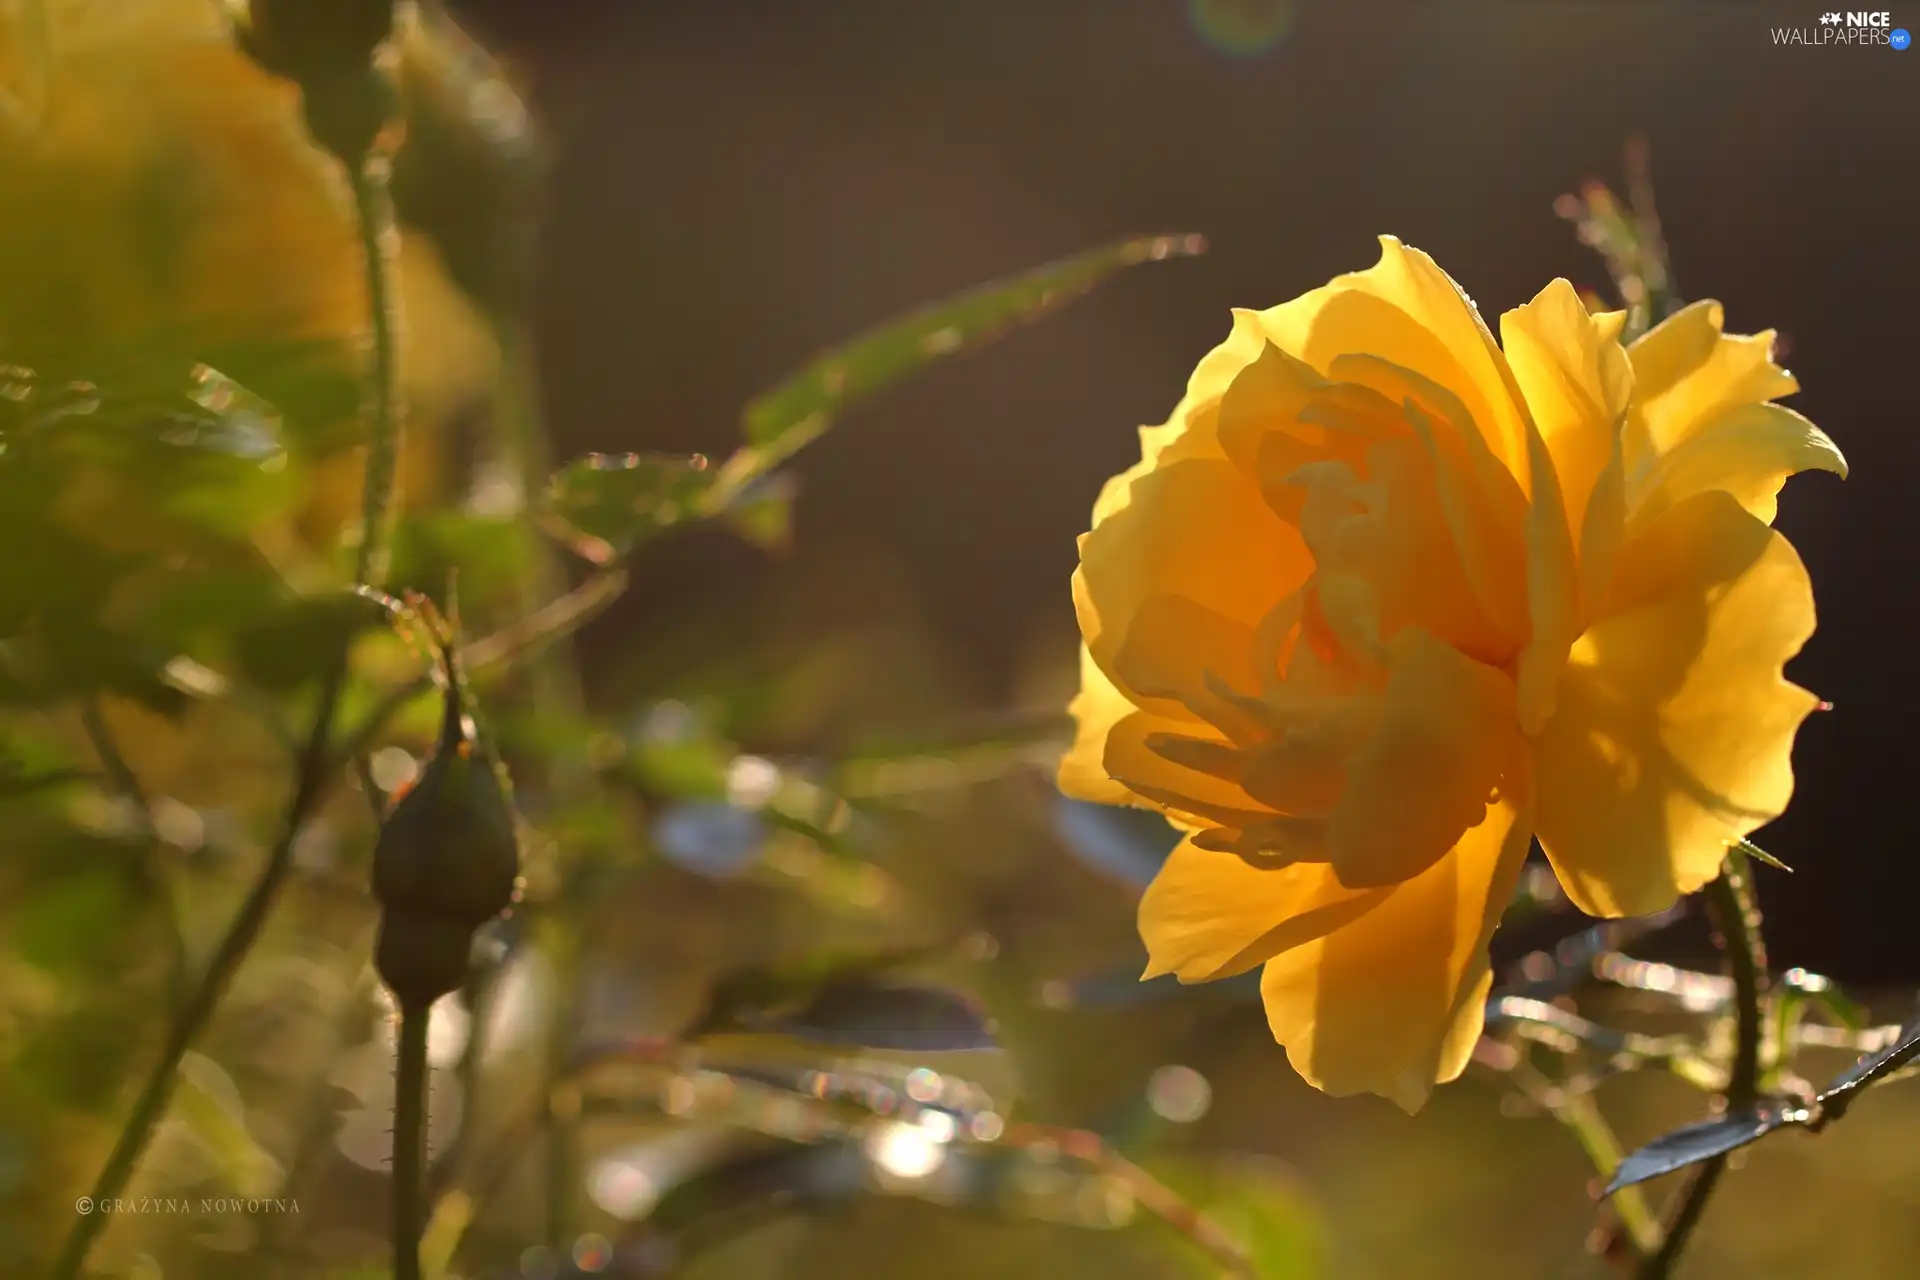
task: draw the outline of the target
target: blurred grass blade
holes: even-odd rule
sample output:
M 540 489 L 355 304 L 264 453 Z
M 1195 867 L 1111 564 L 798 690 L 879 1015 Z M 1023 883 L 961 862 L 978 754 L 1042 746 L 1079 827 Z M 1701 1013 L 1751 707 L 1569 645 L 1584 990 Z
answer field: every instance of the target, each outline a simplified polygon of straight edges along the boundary
M 1867 1087 L 1905 1067 L 1920 1055 L 1920 1019 L 1908 1025 L 1894 1044 L 1878 1052 L 1865 1056 L 1853 1067 L 1837 1076 L 1819 1096 L 1819 1110 L 1822 1124 L 1838 1119 Z
M 1812 1115 L 1806 1108 L 1792 1104 L 1764 1103 L 1758 1106 L 1675 1130 L 1636 1150 L 1621 1162 L 1604 1191 L 1606 1195 L 1729 1152 L 1759 1139 L 1779 1128 L 1806 1124 Z
M 219 1065 L 202 1054 L 188 1052 L 179 1064 L 180 1085 L 176 1101 L 176 1113 L 216 1159 L 222 1175 L 235 1191 L 246 1196 L 263 1196 L 273 1191 L 283 1175 L 279 1164 L 254 1138 L 245 1125 L 243 1104 L 232 1080 Z
M 728 459 L 719 488 L 726 500 L 819 436 L 838 413 L 938 359 L 978 347 L 1020 325 L 1037 320 L 1128 266 L 1203 253 L 1204 238 L 1191 234 L 1132 237 L 987 284 L 889 321 L 815 358 L 792 377 L 748 404 L 743 418 L 747 446 Z

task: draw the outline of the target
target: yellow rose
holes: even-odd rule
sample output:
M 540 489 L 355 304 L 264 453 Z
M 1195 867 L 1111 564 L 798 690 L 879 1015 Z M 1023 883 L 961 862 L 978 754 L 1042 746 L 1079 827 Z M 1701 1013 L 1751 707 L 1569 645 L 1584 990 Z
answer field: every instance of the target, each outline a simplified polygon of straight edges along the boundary
M 1156 974 L 1203 982 L 1260 966 L 1270 1028 L 1304 1078 L 1333 1095 L 1375 1091 L 1411 1110 L 1466 1066 L 1491 980 L 1486 948 L 1535 835 L 1574 902 L 1595 915 L 1637 914 L 1661 908 L 1714 877 L 1729 843 L 1779 815 L 1790 798 L 1792 737 L 1816 701 L 1781 675 L 1815 626 L 1809 579 L 1792 546 L 1769 526 L 1786 476 L 1811 467 L 1846 474 L 1841 454 L 1813 423 L 1770 401 L 1798 387 L 1771 359 L 1771 335 L 1725 335 L 1717 303 L 1695 303 L 1625 348 L 1620 314 L 1590 314 L 1564 279 L 1502 318 L 1497 345 L 1470 299 L 1426 255 L 1383 237 L 1380 263 L 1267 311 L 1237 311 L 1231 336 L 1201 361 L 1169 422 L 1142 430 L 1143 460 L 1101 491 L 1072 585 L 1085 645 L 1076 743 L 1060 769 L 1062 789 L 1086 800 L 1156 807 L 1187 833 L 1141 902 L 1140 927 Z

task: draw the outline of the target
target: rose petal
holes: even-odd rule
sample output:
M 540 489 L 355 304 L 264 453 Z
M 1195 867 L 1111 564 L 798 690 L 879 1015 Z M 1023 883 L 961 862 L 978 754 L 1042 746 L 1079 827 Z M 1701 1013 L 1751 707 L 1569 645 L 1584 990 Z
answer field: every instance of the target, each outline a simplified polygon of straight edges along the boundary
M 1674 506 L 1622 550 L 1619 571 L 1599 619 L 1577 643 L 1562 683 L 1559 710 L 1535 743 L 1540 787 L 1539 837 L 1571 899 L 1590 915 L 1639 915 L 1662 909 L 1715 876 L 1729 841 L 1759 828 L 1783 811 L 1792 793 L 1791 747 L 1798 726 L 1815 704 L 1813 696 L 1783 679 L 1782 668 L 1814 631 L 1814 604 L 1805 569 L 1790 545 L 1720 490 L 1709 490 Z
M 1288 948 L 1303 945 L 1359 917 L 1385 898 L 1385 890 L 1356 890 L 1338 884 L 1324 864 L 1303 863 L 1276 869 L 1256 869 L 1233 853 L 1208 851 L 1185 839 L 1174 850 L 1142 898 L 1138 913 L 1139 930 L 1151 957 L 1144 979 L 1171 973 L 1188 983 L 1209 981 L 1247 971 Z
M 1271 1030 L 1296 1070 L 1313 1085 L 1336 1097 L 1368 1091 L 1386 1096 L 1411 1113 L 1421 1108 L 1434 1085 L 1459 1076 L 1481 1029 L 1489 980 L 1487 944 L 1513 893 L 1531 840 L 1523 757 L 1518 756 L 1501 800 L 1443 857 L 1416 878 L 1393 887 L 1372 909 L 1318 938 L 1275 954 L 1263 971 L 1262 990 Z
M 1080 656 L 1081 688 L 1067 709 L 1075 722 L 1075 741 L 1060 763 L 1057 782 L 1063 794 L 1086 801 L 1109 804 L 1138 804 L 1142 801 L 1107 774 L 1103 762 L 1107 737 L 1115 725 L 1137 710 L 1100 670 L 1083 645 Z
M 1724 313 L 1720 303 L 1705 299 L 1680 310 L 1636 341 L 1629 350 L 1637 391 L 1637 412 L 1627 436 L 1628 474 L 1676 447 L 1729 410 L 1786 396 L 1798 390 L 1798 382 L 1771 360 L 1774 333 L 1769 330 L 1753 336 L 1723 334 Z
M 1424 631 L 1409 628 L 1393 642 L 1386 690 L 1373 731 L 1346 762 L 1347 786 L 1332 810 L 1327 853 L 1343 884 L 1377 887 L 1413 879 L 1446 855 L 1465 832 L 1484 821 L 1489 798 L 1508 763 L 1517 740 L 1513 682 L 1500 670 L 1478 663 Z
M 1777 495 L 1789 475 L 1815 468 L 1846 478 L 1848 465 L 1833 441 L 1811 422 L 1784 406 L 1754 403 L 1730 410 L 1698 429 L 1657 461 L 1639 480 L 1629 499 L 1636 525 L 1645 525 L 1675 504 L 1707 489 L 1725 489 L 1755 518 L 1771 525 L 1777 511 Z
M 1524 424 L 1506 363 L 1469 297 L 1428 255 L 1389 236 L 1381 236 L 1381 258 L 1372 269 L 1343 276 L 1289 303 L 1258 313 L 1263 327 L 1274 343 L 1323 372 L 1333 357 L 1357 353 L 1374 355 L 1420 373 L 1459 396 L 1495 456 L 1525 485 Z
M 1163 456 L 1160 465 L 1131 482 L 1125 505 L 1110 513 L 1080 540 L 1081 565 L 1074 578 L 1075 602 L 1083 636 L 1094 659 L 1117 688 L 1137 704 L 1166 703 L 1164 710 L 1175 711 L 1175 700 L 1153 697 L 1134 685 L 1120 659 L 1125 639 L 1144 603 L 1155 596 L 1177 595 L 1218 616 L 1251 629 L 1308 578 L 1313 563 L 1297 531 L 1274 516 L 1251 481 L 1226 459 L 1193 458 L 1167 463 Z M 1207 648 L 1184 653 L 1154 653 L 1181 668 L 1173 678 L 1181 689 L 1205 690 L 1207 670 L 1226 672 L 1246 659 Z M 1163 661 L 1142 675 L 1162 688 L 1170 677 Z

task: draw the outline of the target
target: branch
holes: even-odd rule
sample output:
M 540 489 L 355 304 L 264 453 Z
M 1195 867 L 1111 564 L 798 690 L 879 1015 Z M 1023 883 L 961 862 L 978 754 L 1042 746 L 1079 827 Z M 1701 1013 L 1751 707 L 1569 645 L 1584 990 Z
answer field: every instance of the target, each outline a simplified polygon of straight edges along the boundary
M 1706 900 L 1733 980 L 1736 1023 L 1736 1045 L 1726 1093 L 1727 1111 L 1736 1112 L 1752 1108 L 1758 1100 L 1767 984 L 1767 958 L 1761 931 L 1761 918 L 1743 853 L 1730 849 L 1722 874 L 1706 889 Z M 1706 1160 L 1679 1196 L 1660 1248 L 1646 1260 L 1639 1273 L 1640 1280 L 1666 1280 L 1685 1249 L 1725 1169 L 1725 1154 Z

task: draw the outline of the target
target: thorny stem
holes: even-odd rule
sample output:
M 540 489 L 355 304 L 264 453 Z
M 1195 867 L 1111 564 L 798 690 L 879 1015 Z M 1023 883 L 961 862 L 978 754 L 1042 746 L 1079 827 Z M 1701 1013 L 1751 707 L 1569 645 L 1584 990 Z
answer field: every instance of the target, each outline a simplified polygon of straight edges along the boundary
M 1758 1097 L 1766 1009 L 1767 959 L 1761 932 L 1761 918 L 1744 854 L 1731 850 L 1721 876 L 1706 888 L 1705 897 L 1735 986 L 1736 1045 L 1726 1093 L 1727 1109 L 1734 1112 L 1754 1106 Z M 1672 1273 L 1723 1174 L 1727 1159 L 1724 1155 L 1705 1162 L 1680 1194 L 1659 1248 L 1648 1256 L 1640 1269 L 1639 1280 L 1664 1280 Z
M 75 1280 L 123 1194 L 170 1101 L 177 1082 L 179 1063 L 206 1027 L 233 978 L 254 945 L 291 870 L 295 842 L 327 792 L 339 763 L 329 746 L 348 672 L 348 652 L 343 644 L 324 677 L 312 728 L 301 754 L 294 791 L 285 811 L 281 832 L 255 882 L 169 1032 L 160 1055 L 94 1185 L 90 1198 L 97 1211 L 78 1215 L 51 1273 L 52 1280 Z M 354 188 L 361 227 L 373 349 L 369 374 L 370 436 L 366 493 L 360 520 L 357 581 L 376 586 L 385 569 L 387 532 L 400 430 L 401 400 L 398 385 L 398 311 L 391 279 L 395 230 L 384 158 L 372 157 L 355 176 Z
M 392 1219 L 393 1280 L 420 1280 L 420 1241 L 424 1218 L 423 1178 L 426 1152 L 428 1067 L 427 1049 L 430 1008 L 402 1003 L 398 1013 L 398 1049 L 392 1154 Z

